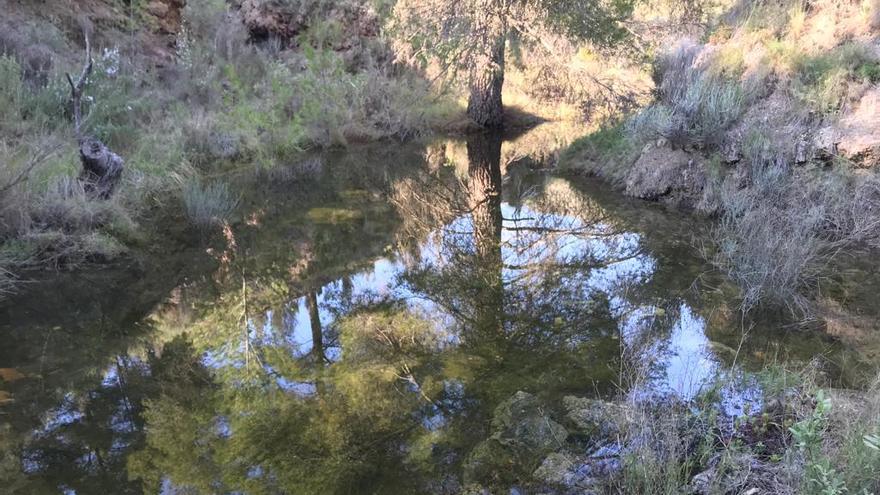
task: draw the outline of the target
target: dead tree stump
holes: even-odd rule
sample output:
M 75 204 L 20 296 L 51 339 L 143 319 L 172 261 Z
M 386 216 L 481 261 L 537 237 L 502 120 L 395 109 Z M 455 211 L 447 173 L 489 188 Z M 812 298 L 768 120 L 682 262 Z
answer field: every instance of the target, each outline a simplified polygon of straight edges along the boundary
M 86 63 L 79 78 L 75 83 L 70 74 L 66 74 L 71 90 L 71 103 L 76 135 L 79 145 L 79 149 L 82 168 L 79 178 L 85 191 L 89 196 L 108 200 L 112 195 L 124 169 L 124 160 L 118 155 L 114 153 L 102 142 L 96 138 L 89 136 L 84 136 L 81 129 L 82 117 L 81 103 L 83 90 L 92 71 L 93 64 L 88 33 L 86 30 L 85 34 L 86 54 Z
M 82 169 L 79 179 L 88 195 L 102 199 L 110 199 L 121 176 L 124 166 L 124 162 L 122 158 L 107 147 L 99 140 L 91 137 L 87 137 L 80 140 L 79 146 Z

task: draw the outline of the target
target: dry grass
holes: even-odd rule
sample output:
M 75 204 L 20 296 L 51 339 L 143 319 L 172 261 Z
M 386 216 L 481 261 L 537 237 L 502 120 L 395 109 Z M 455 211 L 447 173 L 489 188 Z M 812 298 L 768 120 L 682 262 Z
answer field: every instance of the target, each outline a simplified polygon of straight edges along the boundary
M 744 150 L 744 162 L 748 164 L 747 177 L 731 178 L 718 186 L 719 220 L 714 231 L 714 249 L 706 255 L 741 286 L 744 310 L 766 305 L 784 306 L 800 317 L 810 316 L 814 309 L 813 302 L 818 294 L 818 282 L 827 272 L 828 266 L 840 252 L 862 243 L 876 244 L 880 229 L 875 213 L 880 210 L 880 180 L 875 173 L 866 173 L 855 176 L 841 164 L 831 172 L 818 166 L 795 167 L 786 151 L 774 149 L 766 137 L 773 134 L 758 129 Z
M 638 390 L 650 390 L 651 338 L 642 339 L 633 334 L 622 347 L 620 384 L 627 393 L 623 417 L 618 417 L 622 468 L 606 481 L 603 493 L 641 493 L 664 494 L 699 493 L 764 493 L 821 495 L 852 493 L 876 493 L 880 485 L 876 473 L 880 465 L 880 376 L 863 390 L 828 389 L 822 363 L 818 361 L 787 367 L 772 364 L 757 373 L 721 372 L 694 398 L 646 399 Z M 730 398 L 744 393 L 758 400 L 738 414 L 730 415 L 724 404 Z
M 523 47 L 516 60 L 507 71 L 505 77 L 505 104 L 547 120 L 563 120 L 594 123 L 602 122 L 633 110 L 647 101 L 651 83 L 643 70 L 630 59 L 596 52 L 588 45 L 576 45 L 549 33 L 544 37 L 545 45 Z

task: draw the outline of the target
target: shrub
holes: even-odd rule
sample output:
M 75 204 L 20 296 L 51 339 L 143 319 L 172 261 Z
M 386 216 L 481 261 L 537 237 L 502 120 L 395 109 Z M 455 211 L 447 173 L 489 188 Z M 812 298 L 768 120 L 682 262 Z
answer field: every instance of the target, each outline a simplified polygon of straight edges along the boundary
M 183 190 L 183 199 L 187 216 L 191 223 L 201 229 L 206 229 L 228 220 L 238 203 L 238 199 L 234 198 L 227 185 L 219 182 L 206 185 L 195 179 L 185 182 Z
M 815 286 L 818 276 L 841 247 L 856 240 L 852 225 L 852 211 L 847 208 L 853 195 L 852 186 L 837 176 L 813 177 L 808 172 L 798 176 L 792 172 L 783 158 L 778 156 L 768 157 L 760 139 L 753 139 L 754 143 L 744 149 L 744 155 L 750 162 L 749 187 L 741 189 L 731 182 L 721 189 L 720 199 L 722 212 L 713 234 L 717 251 L 712 258 L 715 264 L 726 272 L 743 290 L 743 309 L 747 310 L 762 304 L 779 304 L 802 316 L 809 315 L 810 309 L 808 294 Z
M 73 177 L 62 176 L 56 179 L 45 192 L 35 198 L 31 213 L 36 228 L 56 229 L 65 233 L 86 234 L 97 228 L 113 225 L 124 225 L 133 223 L 121 201 L 118 195 L 106 201 L 95 201 L 86 194 L 80 181 Z
M 853 237 L 859 241 L 867 243 L 875 247 L 880 246 L 880 176 L 874 173 L 864 177 L 855 185 L 850 208 L 852 223 L 850 227 Z
M 240 78 L 234 66 L 226 66 L 226 75 L 230 88 L 225 98 L 228 111 L 232 118 L 224 120 L 218 128 L 220 132 L 232 136 L 239 136 L 245 148 L 265 160 L 277 158 L 288 158 L 302 150 L 306 140 L 300 118 L 295 111 L 296 84 L 290 71 L 286 66 L 276 63 L 270 66 L 265 82 L 256 89 Z
M 658 59 L 655 78 L 659 80 L 658 101 L 632 118 L 627 126 L 630 136 L 638 142 L 663 137 L 677 147 L 692 146 L 699 148 L 709 148 L 719 145 L 724 131 L 741 115 L 744 102 L 744 94 L 739 84 L 730 77 L 741 71 L 737 64 L 722 57 L 720 69 L 709 63 L 698 63 L 699 46 L 685 43 Z M 726 67 L 727 62 L 733 66 Z
M 375 139 L 383 137 L 410 138 L 423 132 L 430 126 L 427 120 L 428 88 L 419 81 L 402 78 L 390 78 L 379 69 L 369 68 L 357 74 L 351 74 L 345 71 L 342 59 L 334 52 L 323 52 L 306 48 L 307 70 L 297 76 L 294 81 L 298 99 L 297 117 L 305 126 L 309 142 L 326 145 L 344 144 L 351 140 Z
M 15 124 L 21 115 L 22 92 L 21 69 L 15 59 L 4 55 L 0 57 L 0 115 L 3 115 L 3 126 Z
M 639 142 L 660 137 L 667 139 L 676 147 L 693 146 L 699 148 L 711 148 L 719 145 L 724 132 L 741 114 L 744 98 L 740 85 L 709 74 L 700 74 L 696 76 L 681 79 L 682 87 L 668 89 L 678 96 L 652 105 L 632 119 L 627 126 L 631 136 Z
M 875 493 L 880 487 L 880 480 L 876 475 L 880 465 L 880 392 L 876 381 L 861 397 L 857 408 L 849 410 L 845 418 L 840 416 L 832 422 L 834 408 L 845 407 L 846 397 L 840 395 L 837 403 L 822 388 L 812 393 L 815 407 L 790 428 L 794 442 L 794 446 L 802 457 L 804 468 L 802 493 L 819 495 L 853 493 Z
M 851 42 L 840 46 L 830 52 L 815 56 L 808 56 L 801 54 L 793 60 L 792 65 L 796 78 L 794 85 L 794 92 L 821 112 L 826 113 L 838 110 L 847 94 L 850 82 L 862 80 L 872 83 L 880 81 L 880 63 L 870 47 L 860 43 Z
M 646 108 L 629 119 L 626 124 L 627 135 L 637 142 L 646 142 L 669 135 L 674 126 L 674 120 L 675 116 L 673 110 L 665 104 L 661 103 L 655 103 Z
M 107 49 L 95 56 L 93 73 L 85 90 L 83 100 L 83 118 L 88 131 L 114 148 L 119 149 L 133 145 L 140 131 L 141 117 L 147 114 L 151 103 L 138 88 L 146 74 L 134 74 L 132 69 L 124 66 L 117 48 Z

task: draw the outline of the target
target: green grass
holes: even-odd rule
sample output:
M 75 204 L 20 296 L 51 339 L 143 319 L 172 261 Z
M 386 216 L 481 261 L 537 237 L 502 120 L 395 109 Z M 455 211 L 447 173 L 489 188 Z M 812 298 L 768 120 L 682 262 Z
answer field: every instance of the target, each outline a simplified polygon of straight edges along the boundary
M 204 184 L 197 180 L 190 180 L 183 186 L 183 200 L 187 216 L 191 223 L 201 229 L 207 229 L 221 224 L 229 220 L 238 203 L 238 199 L 233 194 L 225 183 L 217 182 L 208 184 Z
M 872 85 L 880 81 L 880 62 L 869 46 L 852 42 L 842 45 L 827 53 L 810 57 L 798 52 L 790 56 L 792 68 L 795 73 L 793 88 L 795 94 L 821 113 L 832 113 L 838 110 L 847 94 L 850 83 L 866 82 Z
M 638 150 L 628 137 L 623 124 L 605 126 L 590 134 L 576 140 L 562 152 L 558 163 L 559 169 L 582 171 L 599 176 L 612 183 L 619 184 L 623 179 Z
M 123 179 L 112 202 L 91 202 L 78 193 L 74 184 L 80 168 L 69 108 L 69 91 L 63 72 L 79 73 L 81 53 L 71 54 L 69 65 L 61 56 L 44 81 L 25 81 L 26 74 L 13 56 L 0 56 L 0 160 L 0 247 L 23 255 L 3 260 L 3 289 L 10 283 L 6 272 L 24 266 L 61 266 L 70 261 L 109 259 L 123 253 L 123 247 L 143 239 L 139 219 L 152 212 L 151 206 L 184 203 L 190 221 L 203 228 L 229 218 L 237 201 L 227 186 L 200 178 L 234 162 L 266 165 L 294 163 L 303 150 L 385 138 L 408 139 L 442 127 L 455 110 L 448 100 L 436 97 L 425 80 L 373 57 L 385 49 L 382 39 L 364 39 L 358 66 L 329 47 L 345 40 L 337 22 L 318 22 L 300 36 L 300 53 L 292 60 L 277 58 L 277 46 L 250 43 L 245 25 L 229 18 L 223 0 L 191 0 L 184 11 L 187 29 L 178 38 L 179 63 L 165 71 L 161 80 L 154 72 L 136 64 L 122 52 L 111 50 L 94 51 L 95 69 L 85 89 L 83 110 L 86 132 L 96 135 L 125 160 Z M 296 9 L 325 9 L 329 4 L 318 2 L 296 2 Z M 63 41 L 54 49 L 63 50 Z

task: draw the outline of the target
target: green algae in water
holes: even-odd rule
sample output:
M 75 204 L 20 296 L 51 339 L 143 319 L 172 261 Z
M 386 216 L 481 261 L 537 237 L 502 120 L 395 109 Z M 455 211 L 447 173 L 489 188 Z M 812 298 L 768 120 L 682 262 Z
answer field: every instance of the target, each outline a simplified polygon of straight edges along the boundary
M 327 223 L 332 224 L 359 221 L 365 217 L 362 211 L 344 208 L 318 207 L 310 209 L 305 216 L 310 220 L 317 223 Z

